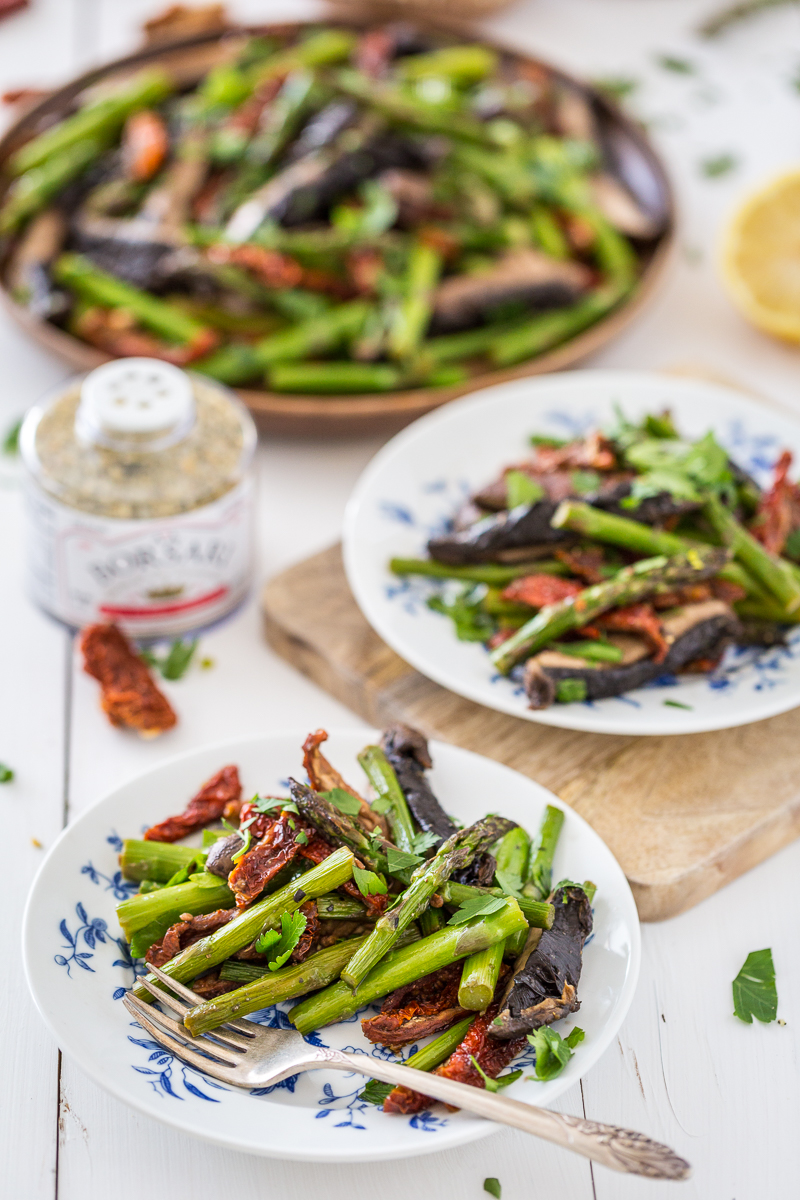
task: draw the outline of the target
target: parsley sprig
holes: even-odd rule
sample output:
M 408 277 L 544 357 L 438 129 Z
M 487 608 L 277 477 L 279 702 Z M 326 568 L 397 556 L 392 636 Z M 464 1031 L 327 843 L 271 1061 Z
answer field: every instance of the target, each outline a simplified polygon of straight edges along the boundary
M 306 917 L 301 911 L 297 911 L 292 914 L 282 913 L 280 931 L 274 929 L 265 931 L 255 942 L 255 949 L 260 953 L 268 956 L 268 963 L 270 971 L 275 971 L 284 965 L 299 942 L 302 935 L 305 931 L 307 923 Z
M 751 1025 L 754 1017 L 765 1024 L 776 1020 L 778 1000 L 774 965 L 771 948 L 750 952 L 732 984 L 734 1008 L 734 1016 Z
M 565 1039 L 560 1034 L 548 1026 L 542 1026 L 532 1034 L 527 1035 L 527 1039 L 536 1052 L 535 1067 L 535 1075 L 526 1078 L 548 1081 L 560 1074 L 570 1059 L 576 1046 L 584 1040 L 585 1034 L 581 1028 L 576 1026 Z

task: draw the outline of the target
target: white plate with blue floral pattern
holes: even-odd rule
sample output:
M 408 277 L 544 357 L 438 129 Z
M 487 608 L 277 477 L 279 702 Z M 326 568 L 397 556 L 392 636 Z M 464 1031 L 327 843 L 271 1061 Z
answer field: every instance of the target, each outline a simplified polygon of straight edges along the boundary
M 181 1130 L 228 1147 L 278 1158 L 319 1161 L 368 1161 L 433 1152 L 482 1138 L 496 1128 L 486 1121 L 438 1107 L 409 1118 L 388 1115 L 359 1099 L 365 1078 L 326 1071 L 307 1073 L 255 1093 L 224 1087 L 169 1055 L 130 1016 L 120 1000 L 144 966 L 131 960 L 115 916 L 115 905 L 135 888 L 120 875 L 117 859 L 121 841 L 182 808 L 203 781 L 227 763 L 238 764 L 245 794 L 283 789 L 288 775 L 299 774 L 305 731 L 226 743 L 182 755 L 123 785 L 69 826 L 49 853 L 32 887 L 24 919 L 23 945 L 26 976 L 38 1009 L 62 1049 L 101 1087 L 145 1114 Z M 534 1104 L 549 1105 L 590 1069 L 612 1042 L 631 1004 L 640 965 L 640 929 L 632 894 L 618 862 L 591 827 L 539 785 L 500 764 L 449 745 L 434 743 L 431 782 L 446 810 L 469 823 L 493 808 L 535 832 L 546 803 L 565 808 L 566 818 L 555 858 L 555 878 L 591 879 L 598 885 L 594 905 L 594 932 L 585 949 L 580 1012 L 557 1026 L 564 1033 L 578 1023 L 587 1035 L 561 1076 L 547 1083 L 519 1079 L 509 1093 Z M 365 1040 L 359 1024 L 359 1016 L 310 1035 L 310 1041 L 387 1058 L 390 1052 Z M 350 730 L 333 734 L 325 750 L 347 778 L 358 780 L 357 753 L 375 734 Z M 286 1028 L 291 1001 L 251 1015 L 263 1025 Z M 532 1050 L 518 1060 L 530 1076 L 534 1062 Z
M 440 585 L 433 579 L 394 576 L 387 566 L 392 557 L 424 557 L 427 538 L 440 531 L 470 494 L 493 479 L 502 467 L 524 456 L 532 433 L 568 438 L 615 423 L 615 405 L 633 420 L 669 407 L 682 434 L 694 439 L 711 430 L 735 460 L 764 486 L 780 449 L 788 447 L 800 461 L 800 421 L 724 387 L 651 373 L 595 370 L 513 381 L 480 391 L 422 418 L 391 440 L 368 465 L 351 496 L 345 521 L 344 558 L 349 584 L 364 615 L 383 640 L 413 667 L 442 686 L 477 703 L 525 719 L 570 729 L 625 735 L 663 735 L 717 730 L 757 721 L 800 705 L 800 630 L 790 635 L 788 647 L 765 650 L 731 648 L 711 676 L 662 676 L 652 684 L 621 696 L 593 702 L 558 704 L 544 710 L 531 710 L 521 684 L 496 672 L 482 644 L 457 641 L 449 618 L 428 608 L 427 600 Z

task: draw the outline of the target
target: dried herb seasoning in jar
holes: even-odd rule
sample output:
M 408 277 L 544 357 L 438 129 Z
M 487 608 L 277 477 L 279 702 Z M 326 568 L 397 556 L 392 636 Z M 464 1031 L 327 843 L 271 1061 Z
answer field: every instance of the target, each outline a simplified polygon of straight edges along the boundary
M 30 586 L 34 600 L 53 616 L 72 626 L 112 619 L 133 635 L 152 636 L 180 634 L 209 624 L 230 612 L 245 597 L 252 577 L 254 493 L 253 466 L 256 432 L 252 419 L 235 395 L 220 385 L 156 359 L 132 358 L 113 361 L 70 383 L 29 412 L 21 428 L 20 447 L 27 477 Z

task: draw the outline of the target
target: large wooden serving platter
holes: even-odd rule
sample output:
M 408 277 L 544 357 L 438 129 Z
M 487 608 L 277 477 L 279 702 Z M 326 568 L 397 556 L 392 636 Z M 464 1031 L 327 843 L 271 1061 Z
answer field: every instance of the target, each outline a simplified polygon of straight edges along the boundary
M 668 176 L 643 127 L 630 119 L 604 93 L 548 63 L 490 39 L 487 43 L 513 54 L 584 95 L 592 105 L 614 173 L 623 180 L 645 209 L 663 221 L 660 236 L 640 246 L 640 277 L 635 291 L 616 309 L 578 335 L 535 358 L 512 367 L 482 373 L 457 384 L 364 395 L 296 395 L 246 388 L 237 390 L 264 433 L 300 437 L 349 437 L 394 433 L 426 412 L 476 389 L 517 378 L 565 369 L 591 356 L 619 334 L 649 301 L 664 273 L 674 241 L 674 202 Z M 71 111 L 76 98 L 88 87 L 111 80 L 119 82 L 143 67 L 162 64 L 185 86 L 191 85 L 213 66 L 231 60 L 251 33 L 269 33 L 272 25 L 214 28 L 177 41 L 156 42 L 125 57 L 96 67 L 53 92 L 18 117 L 0 138 L 0 197 L 10 182 L 4 163 L 31 136 Z M 82 372 L 108 362 L 109 356 L 50 322 L 37 318 L 16 301 L 0 278 L 0 305 L 32 339 Z M 421 19 L 417 10 L 414 24 L 438 36 L 465 35 L 479 0 L 462 1 L 461 21 L 456 14 L 459 4 Z M 328 23 L 361 28 L 397 10 L 397 0 L 386 8 L 355 0 Z M 303 26 L 297 22 L 278 27 L 287 32 Z M 422 6 L 422 0 L 408 0 L 409 11 Z M 483 0 L 484 10 L 497 4 Z
M 460 698 L 423 677 L 388 648 L 366 622 L 348 589 L 338 545 L 284 571 L 267 584 L 262 597 L 266 636 L 272 647 L 292 664 L 374 726 L 401 719 L 422 729 L 426 734 L 494 758 L 542 783 L 578 811 L 606 841 L 627 874 L 642 920 L 661 920 L 690 908 L 800 835 L 800 710 L 736 729 L 695 735 L 643 738 L 581 733 L 537 725 L 493 711 Z M 487 798 L 487 806 L 502 808 L 501 797 Z

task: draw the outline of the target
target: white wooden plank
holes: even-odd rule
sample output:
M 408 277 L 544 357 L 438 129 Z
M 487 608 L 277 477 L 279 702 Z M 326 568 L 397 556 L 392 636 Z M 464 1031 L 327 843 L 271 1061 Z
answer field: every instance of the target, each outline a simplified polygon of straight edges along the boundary
M 64 1089 L 76 1121 L 62 1141 L 59 1165 L 59 1200 L 80 1200 L 114 1194 L 115 1200 L 140 1200 L 144 1189 L 156 1200 L 167 1200 L 171 1196 L 216 1195 L 246 1200 L 262 1200 L 266 1197 L 300 1200 L 323 1197 L 327 1200 L 352 1200 L 353 1196 L 405 1200 L 411 1197 L 441 1197 L 445 1200 L 485 1200 L 482 1184 L 488 1175 L 500 1179 L 504 1200 L 531 1200 L 532 1196 L 560 1196 L 575 1200 L 593 1200 L 590 1165 L 573 1155 L 509 1129 L 471 1145 L 435 1155 L 380 1164 L 314 1165 L 267 1160 L 207 1145 L 133 1113 L 117 1101 L 102 1095 L 78 1070 L 69 1070 Z M 576 1086 L 564 1099 L 562 1111 L 581 1113 L 580 1089 Z
M 610 1051 L 583 1083 L 587 1106 L 593 1117 L 638 1128 L 670 1144 L 694 1164 L 694 1177 L 680 1189 L 685 1200 L 713 1200 L 786 1194 L 787 1183 L 800 1177 L 800 1144 L 794 1133 L 800 1121 L 800 1094 L 797 1083 L 799 1030 L 793 1017 L 800 985 L 800 966 L 796 953 L 795 892 L 800 860 L 800 845 L 794 844 L 688 913 L 666 924 L 643 927 L 645 954 L 642 980 L 631 1012 L 621 1032 L 617 1052 Z M 731 983 L 749 952 L 770 945 L 776 965 L 781 1025 L 747 1025 L 732 1015 Z M 597 1200 L 631 1200 L 641 1194 L 639 1181 L 596 1171 Z M 652 1200 L 666 1200 L 675 1193 L 669 1184 L 650 1185 Z

